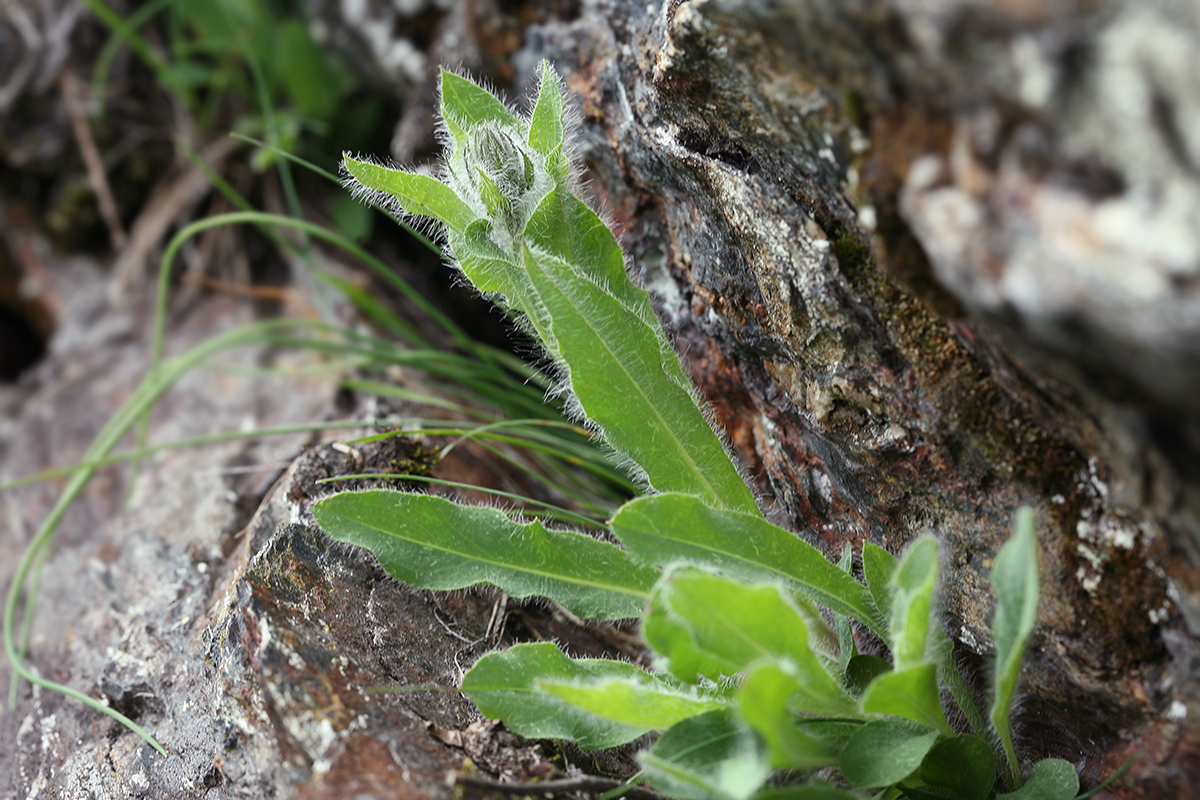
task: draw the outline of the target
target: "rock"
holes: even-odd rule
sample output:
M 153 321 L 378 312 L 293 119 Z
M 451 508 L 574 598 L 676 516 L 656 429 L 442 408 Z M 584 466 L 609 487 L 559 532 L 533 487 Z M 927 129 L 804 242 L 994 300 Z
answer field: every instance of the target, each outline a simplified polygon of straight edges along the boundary
M 586 4 L 579 19 L 533 26 L 517 59 L 526 74 L 544 56 L 564 71 L 582 121 L 577 148 L 593 171 L 592 189 L 621 236 L 633 269 L 657 296 L 663 319 L 778 520 L 830 549 L 870 539 L 895 551 L 925 529 L 935 531 L 943 545 L 945 622 L 968 661 L 985 671 L 991 608 L 988 570 L 1020 504 L 1037 509 L 1044 581 L 1036 645 L 1031 649 L 1017 731 L 1025 757 L 1059 756 L 1080 766 L 1085 786 L 1095 784 L 1135 754 L 1146 754 L 1114 793 L 1132 797 L 1186 797 L 1200 781 L 1195 670 L 1200 602 L 1197 404 L 1200 309 L 1193 273 L 1199 268 L 1200 183 L 1196 115 L 1200 14 L 1193 3 L 840 3 L 697 0 L 650 5 L 615 1 Z

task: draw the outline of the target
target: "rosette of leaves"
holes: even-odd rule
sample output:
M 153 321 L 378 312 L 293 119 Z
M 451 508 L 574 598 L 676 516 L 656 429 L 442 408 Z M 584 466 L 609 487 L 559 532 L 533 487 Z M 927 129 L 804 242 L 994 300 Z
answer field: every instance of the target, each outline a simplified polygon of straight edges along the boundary
M 512 517 L 499 509 L 465 506 L 434 496 L 390 491 L 337 494 L 315 504 L 314 515 L 331 537 L 368 548 L 394 577 L 417 588 L 450 590 L 489 582 L 515 597 L 544 596 L 580 616 L 609 619 L 642 616 L 644 638 L 657 656 L 652 671 L 614 660 L 570 658 L 551 643 L 522 644 L 483 656 L 466 675 L 461 688 L 484 713 L 526 737 L 572 740 L 588 750 L 624 744 L 652 731 L 661 734 L 641 756 L 641 779 L 670 796 L 693 799 L 906 797 L 969 800 L 1070 800 L 1080 791 L 1074 767 L 1048 758 L 1023 774 L 1011 740 L 1009 713 L 1025 645 L 1035 623 L 1038 596 L 1037 547 L 1032 512 L 1019 513 L 1014 537 L 996 556 L 995 664 L 986 713 L 959 673 L 937 614 L 938 548 L 933 536 L 918 537 L 899 559 L 870 543 L 858 555 L 863 581 L 854 578 L 849 548 L 837 565 L 794 534 L 767 522 L 711 425 L 651 309 L 649 295 L 630 280 L 614 235 L 575 193 L 575 171 L 567 156 L 563 95 L 556 73 L 545 63 L 531 114 L 517 114 L 476 83 L 451 72 L 441 73 L 441 113 L 447 152 L 438 175 L 401 171 L 346 156 L 344 164 L 352 189 L 439 225 L 457 269 L 537 337 L 555 364 L 572 408 L 644 482 L 646 494 L 620 507 L 607 526 L 621 547 L 582 534 Z M 887 646 L 876 655 L 858 652 L 862 638 Z M 812 769 L 837 779 L 838 785 L 803 778 Z

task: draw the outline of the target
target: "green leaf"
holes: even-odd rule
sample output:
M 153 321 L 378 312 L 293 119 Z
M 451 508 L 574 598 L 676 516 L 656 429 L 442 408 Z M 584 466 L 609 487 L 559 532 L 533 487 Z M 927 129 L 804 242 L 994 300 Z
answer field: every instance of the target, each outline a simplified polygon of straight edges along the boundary
M 943 790 L 957 800 L 986 800 L 990 795 L 996 780 L 995 760 L 991 747 L 979 737 L 971 735 L 959 735 L 939 741 L 927 754 L 920 767 L 919 777 L 925 783 Z
M 495 96 L 469 79 L 443 69 L 440 77 L 441 97 L 441 115 L 453 134 L 463 131 L 486 121 L 494 121 L 510 127 L 518 126 L 517 120 Z
M 897 564 L 897 558 L 885 549 L 869 542 L 865 542 L 862 551 L 863 570 L 867 588 L 877 608 L 886 619 L 890 615 L 891 593 L 889 583 Z
M 834 627 L 838 643 L 839 663 L 840 674 L 844 683 L 850 660 L 858 654 L 850 618 L 843 614 L 833 612 Z M 848 541 L 844 544 L 842 556 L 838 563 L 838 567 L 847 574 L 851 574 L 853 566 L 853 549 Z
M 919 768 L 925 756 L 937 741 L 938 732 L 905 720 L 883 719 L 866 723 L 853 734 L 842 751 L 839 762 L 844 777 L 856 788 L 872 788 L 889 786 L 901 781 Z
M 574 681 L 539 678 L 536 685 L 543 691 L 589 713 L 623 725 L 651 730 L 664 730 L 687 718 L 710 711 L 728 707 L 728 701 L 720 697 L 698 691 L 692 687 L 682 688 L 670 684 L 640 671 L 631 675 L 595 681 Z
M 877 656 L 869 655 L 857 655 L 851 659 L 845 672 L 845 684 L 849 692 L 855 696 L 860 696 L 877 677 L 891 671 L 891 664 L 886 660 Z
M 1071 800 L 1079 793 L 1079 780 L 1074 766 L 1065 760 L 1050 758 L 1036 763 L 1021 789 L 1013 792 L 998 794 L 998 800 Z
M 463 232 L 475 218 L 474 212 L 451 189 L 440 181 L 430 176 L 398 170 L 355 159 L 343 153 L 343 163 L 346 170 L 355 181 L 378 198 L 382 205 L 388 205 L 388 198 L 394 198 L 405 211 L 411 214 L 436 219 L 455 231 Z
M 821 781 L 815 781 L 806 784 L 782 787 L 772 787 L 765 789 L 754 796 L 754 800 L 861 800 L 860 796 L 843 790 Z
M 544 691 L 538 684 L 539 680 L 588 681 L 652 678 L 631 664 L 609 659 L 570 659 L 551 643 L 517 644 L 507 650 L 486 654 L 463 677 L 462 690 L 487 718 L 502 720 L 509 729 L 528 738 L 568 739 L 589 750 L 613 747 L 631 741 L 647 732 L 650 728 L 624 725 L 586 711 Z
M 531 118 L 528 139 L 529 145 L 544 156 L 548 167 L 554 175 L 556 183 L 561 184 L 566 180 L 568 167 L 563 152 L 565 138 L 564 117 L 564 105 L 561 87 L 557 76 L 547 60 L 540 64 L 541 79 L 536 104 Z
M 661 492 L 676 491 L 702 496 L 717 506 L 757 512 L 756 501 L 696 403 L 692 388 L 659 327 L 635 316 L 610 293 L 561 258 L 524 245 L 524 265 L 540 301 L 551 320 L 559 357 L 567 364 L 569 384 L 582 409 L 611 447 L 640 467 L 652 487 Z
M 996 662 L 994 672 L 993 703 L 990 716 L 1002 742 L 1012 776 L 1017 779 L 1017 760 L 1012 742 L 1009 715 L 1013 695 L 1017 685 L 1026 642 L 1035 625 L 1039 595 L 1038 551 L 1033 510 L 1021 507 L 1017 513 L 1014 534 L 996 556 L 992 576 L 997 598 L 997 605 L 993 622 L 993 634 L 996 650 Z
M 658 573 L 636 563 L 621 549 L 577 532 L 545 529 L 540 522 L 518 523 L 496 508 L 458 505 L 441 497 L 384 490 L 333 495 L 313 505 L 314 517 L 331 537 L 369 549 L 393 577 L 415 588 L 436 590 L 457 589 L 481 583 L 494 584 L 515 598 L 536 595 L 551 598 L 579 616 L 614 619 L 639 616 Z
M 815 624 L 829 630 L 814 607 L 807 616 L 773 584 L 746 586 L 703 571 L 691 569 L 676 572 L 661 581 L 652 597 L 652 616 L 662 614 L 681 625 L 690 637 L 690 643 L 679 652 L 669 649 L 671 641 L 657 643 L 647 634 L 647 640 L 664 658 L 669 669 L 683 680 L 696 681 L 698 670 L 713 662 L 720 665 L 720 672 L 704 675 L 713 680 L 745 671 L 753 662 L 765 657 L 787 661 L 793 668 L 798 685 L 791 705 L 805 713 L 833 716 L 854 715 L 857 709 L 854 701 L 828 671 L 810 645 L 809 625 Z M 689 663 L 697 651 L 702 655 L 698 663 Z
M 714 509 L 696 497 L 670 493 L 634 499 L 619 510 L 611 522 L 616 537 L 639 559 L 661 567 L 680 560 L 710 566 L 743 580 L 783 580 L 787 587 L 832 610 L 853 617 L 881 635 L 883 628 L 864 586 L 827 560 L 820 551 L 799 539 L 793 534 L 769 523 L 760 514 Z
M 738 708 L 742 717 L 763 739 L 767 746 L 772 766 L 776 768 L 809 769 L 835 764 L 843 745 L 858 722 L 822 720 L 820 725 L 800 725 L 793 710 L 793 701 L 805 691 L 793 664 L 777 659 L 763 659 L 749 670 L 738 695 Z
M 770 772 L 766 753 L 756 737 L 728 709 L 709 712 L 681 721 L 662 735 L 651 749 L 639 755 L 645 777 L 653 787 L 671 796 L 692 800 L 746 800 L 765 782 Z
M 898 563 L 889 583 L 892 596 L 889 632 L 894 665 L 898 671 L 924 663 L 928 647 L 933 595 L 937 583 L 938 551 L 936 540 L 927 535 L 912 542 Z
M 887 672 L 879 676 L 869 685 L 862 698 L 861 704 L 864 712 L 886 714 L 905 718 L 936 729 L 947 735 L 953 735 L 940 704 L 936 664 L 926 663 L 904 669 Z
M 534 245 L 572 265 L 619 300 L 634 316 L 658 330 L 659 323 L 654 311 L 647 291 L 633 284 L 625 270 L 623 253 L 613 234 L 600 218 L 582 201 L 571 194 L 565 185 L 558 185 L 542 199 L 526 225 L 525 234 Z M 677 362 L 678 358 L 672 355 L 670 360 Z

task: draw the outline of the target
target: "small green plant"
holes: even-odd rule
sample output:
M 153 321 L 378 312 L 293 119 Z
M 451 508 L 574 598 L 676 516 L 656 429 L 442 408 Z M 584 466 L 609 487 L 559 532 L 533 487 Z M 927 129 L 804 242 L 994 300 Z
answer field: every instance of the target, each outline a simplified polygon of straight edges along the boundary
M 858 798 L 1069 800 L 1080 791 L 1075 769 L 1065 761 L 1046 758 L 1024 773 L 1013 747 L 1009 715 L 1026 641 L 1034 627 L 1038 595 L 1037 549 L 1032 511 L 1023 510 L 994 567 L 996 659 L 988 711 L 982 711 L 959 672 L 937 614 L 938 546 L 931 535 L 918 538 L 899 559 L 868 542 L 860 554 L 863 583 L 852 576 L 853 556 L 848 547 L 839 564 L 765 519 L 710 423 L 652 311 L 648 294 L 627 278 L 622 251 L 603 221 L 574 193 L 576 178 L 567 154 L 562 90 L 555 72 L 545 62 L 531 113 L 516 114 L 486 90 L 456 73 L 441 73 L 441 109 L 447 152 L 438 176 L 401 171 L 345 156 L 349 185 L 361 195 L 438 223 L 460 272 L 538 338 L 552 361 L 570 410 L 608 444 L 648 491 L 617 510 L 607 526 L 622 548 L 580 533 L 514 519 L 499 509 L 464 506 L 433 496 L 389 491 L 338 494 L 322 500 L 312 510 L 332 537 L 370 549 L 393 577 L 422 589 L 455 589 L 488 582 L 516 597 L 545 596 L 578 615 L 602 619 L 642 617 L 644 638 L 657 656 L 653 672 L 616 660 L 571 659 L 550 643 L 523 644 L 484 656 L 463 678 L 462 689 L 484 713 L 528 737 L 572 740 L 588 750 L 624 744 L 652 731 L 662 733 L 640 756 L 643 780 L 666 794 L 683 798 Z M 890 659 L 859 652 L 855 635 L 885 643 Z M 833 767 L 847 789 L 797 775 Z

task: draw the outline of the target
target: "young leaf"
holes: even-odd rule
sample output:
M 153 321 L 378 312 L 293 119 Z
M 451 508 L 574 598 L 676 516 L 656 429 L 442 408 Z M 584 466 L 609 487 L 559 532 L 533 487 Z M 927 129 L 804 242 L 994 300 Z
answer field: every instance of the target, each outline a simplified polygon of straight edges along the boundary
M 661 582 L 652 596 L 652 607 L 684 627 L 691 640 L 682 655 L 691 657 L 696 650 L 722 667 L 719 673 L 705 675 L 714 681 L 721 675 L 732 676 L 747 669 L 752 663 L 764 657 L 787 660 L 794 668 L 799 686 L 792 704 L 803 712 L 832 716 L 855 715 L 855 702 L 828 672 L 817 653 L 810 646 L 809 625 L 819 625 L 827 631 L 824 639 L 828 643 L 828 628 L 814 607 L 806 617 L 774 584 L 747 586 L 698 570 L 684 570 L 672 574 Z M 670 650 L 660 649 L 648 633 L 647 641 L 663 655 L 669 670 L 684 680 L 696 681 L 696 666 Z
M 353 158 L 348 154 L 343 154 L 343 164 L 348 174 L 360 185 L 380 198 L 383 205 L 387 206 L 389 198 L 393 198 L 407 213 L 435 219 L 448 226 L 451 230 L 461 232 L 475 219 L 475 215 L 466 203 L 445 184 L 430 176 L 393 169 Z
M 558 77 L 547 61 L 543 61 L 540 66 L 540 84 L 536 104 L 531 118 L 528 139 L 528 144 L 545 157 L 547 165 L 555 174 L 556 183 L 560 184 L 566 180 L 568 166 L 562 152 L 565 139 L 564 116 L 564 103 Z
M 883 636 L 883 627 L 864 586 L 829 561 L 815 548 L 800 540 L 793 534 L 769 523 L 760 514 L 714 509 L 695 496 L 667 493 L 634 499 L 619 510 L 611 523 L 616 536 L 639 560 L 659 566 L 681 561 L 711 566 L 739 579 L 783 581 L 787 587 L 834 611 L 851 616 Z
M 849 692 L 854 696 L 861 696 L 874 679 L 892 670 L 890 662 L 877 656 L 869 655 L 857 655 L 851 659 L 844 674 L 844 683 Z
M 870 542 L 864 542 L 862 550 L 862 556 L 864 576 L 867 588 L 877 608 L 885 619 L 890 616 L 891 594 L 889 583 L 897 563 L 896 557 L 886 550 Z
M 1039 592 L 1037 556 L 1038 552 L 1033 510 L 1022 507 L 1017 513 L 1014 535 L 1001 549 L 995 559 L 992 578 L 998 600 L 993 623 L 993 634 L 996 651 L 991 719 L 1000 736 L 1014 781 L 1019 785 L 1016 757 L 1010 730 L 1009 711 L 1017 683 L 1026 642 L 1035 625 Z
M 710 712 L 683 720 L 662 735 L 650 750 L 639 755 L 645 777 L 652 786 L 669 795 L 687 800 L 747 800 L 767 779 L 770 769 L 764 749 L 752 732 L 727 709 Z
M 936 664 L 926 663 L 905 669 L 886 672 L 875 679 L 862 696 L 861 704 L 864 712 L 886 714 L 905 718 L 936 729 L 947 735 L 953 735 L 940 704 Z
M 939 741 L 927 754 L 920 767 L 919 777 L 924 783 L 942 790 L 957 800 L 985 800 L 990 795 L 996 780 L 995 759 L 990 746 L 978 737 L 970 735 L 959 735 Z
M 861 800 L 860 795 L 848 792 L 821 781 L 814 781 L 810 783 L 783 787 L 772 787 L 765 789 L 754 796 L 754 800 Z
M 548 530 L 539 522 L 517 523 L 499 509 L 458 505 L 444 498 L 387 490 L 332 495 L 313 505 L 314 518 L 331 537 L 369 549 L 393 577 L 415 588 L 438 590 L 463 588 L 480 583 L 492 583 L 514 597 L 542 596 L 555 600 L 579 616 L 610 619 L 639 616 L 658 573 L 637 563 L 617 547 L 573 531 Z
M 463 129 L 472 127 L 486 121 L 492 121 L 511 127 L 517 127 L 517 120 L 495 96 L 469 79 L 443 69 L 440 78 L 441 100 L 441 116 L 447 123 Z
M 834 627 L 838 643 L 839 663 L 839 671 L 844 684 L 850 660 L 858 654 L 850 618 L 843 614 L 833 612 Z M 838 567 L 847 574 L 852 573 L 853 561 L 853 552 L 852 547 L 848 541 L 844 544 L 842 556 L 838 563 Z
M 658 346 L 666 353 L 669 347 L 662 335 L 647 291 L 633 284 L 625 271 L 623 253 L 613 234 L 600 218 L 582 201 L 572 195 L 566 186 L 560 184 L 546 194 L 532 214 L 526 227 L 525 235 L 532 244 L 572 265 L 619 300 L 635 317 L 653 327 Z M 667 370 L 679 359 L 671 352 Z M 682 382 L 683 376 L 681 371 L 673 379 Z
M 772 766 L 778 768 L 809 769 L 835 764 L 843 746 L 859 723 L 849 721 L 823 720 L 821 725 L 799 725 L 793 709 L 794 700 L 805 692 L 793 665 L 779 659 L 764 659 L 753 666 L 748 673 L 738 694 L 738 709 L 742 717 L 763 739 L 768 749 Z
M 844 777 L 856 788 L 872 788 L 889 786 L 898 783 L 919 768 L 923 760 L 938 739 L 938 733 L 924 726 L 897 719 L 882 719 L 863 724 L 850 738 L 840 756 L 839 763 Z
M 1079 793 L 1079 779 L 1073 765 L 1061 759 L 1049 758 L 1035 764 L 1022 788 L 1016 791 L 997 795 L 997 800 L 1071 800 Z
M 649 727 L 630 726 L 590 713 L 539 688 L 538 680 L 583 681 L 654 679 L 627 662 L 604 659 L 569 659 L 552 643 L 516 644 L 507 650 L 489 653 L 479 660 L 463 677 L 462 690 L 488 718 L 501 719 L 509 729 L 528 738 L 568 739 L 589 750 L 613 747 L 631 741 L 649 731 Z
M 895 669 L 901 670 L 924 663 L 928 647 L 933 595 L 937 581 L 938 553 L 936 541 L 930 536 L 921 536 L 910 545 L 898 563 L 889 583 L 892 597 L 890 620 L 890 641 Z
M 570 386 L 586 416 L 598 427 L 607 443 L 642 469 L 650 485 L 660 492 L 676 491 L 702 496 L 717 506 L 758 513 L 755 500 L 694 400 L 674 352 L 665 352 L 660 329 L 633 314 L 610 293 L 560 258 L 525 245 L 524 264 L 537 296 L 551 320 L 559 356 L 567 365 Z
M 699 692 L 693 688 L 681 689 L 638 670 L 639 674 L 593 681 L 583 681 L 542 678 L 535 683 L 539 689 L 591 714 L 626 726 L 654 730 L 664 730 L 687 718 L 728 706 L 728 701 L 721 697 Z

